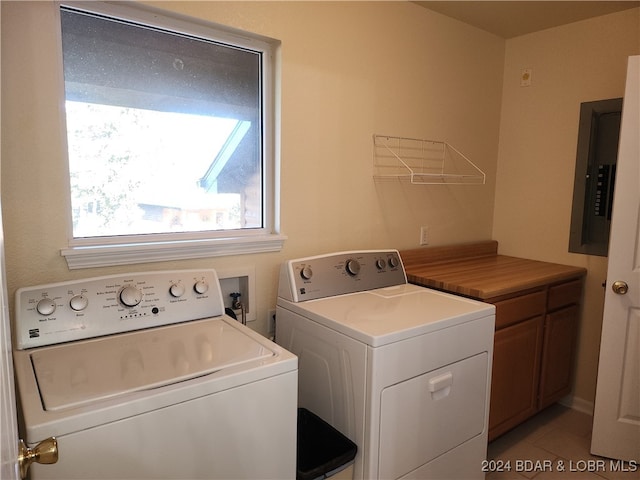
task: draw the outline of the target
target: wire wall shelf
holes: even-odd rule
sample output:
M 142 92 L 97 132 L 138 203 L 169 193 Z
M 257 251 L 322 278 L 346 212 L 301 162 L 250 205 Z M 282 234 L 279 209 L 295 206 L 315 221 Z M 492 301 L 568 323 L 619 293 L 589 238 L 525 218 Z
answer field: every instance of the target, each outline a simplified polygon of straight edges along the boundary
M 458 185 L 476 185 L 485 184 L 486 174 L 460 152 L 446 142 L 379 135 L 373 135 L 374 151 L 374 178 L 378 180 L 407 179 L 413 184 L 433 185 L 437 184 Z

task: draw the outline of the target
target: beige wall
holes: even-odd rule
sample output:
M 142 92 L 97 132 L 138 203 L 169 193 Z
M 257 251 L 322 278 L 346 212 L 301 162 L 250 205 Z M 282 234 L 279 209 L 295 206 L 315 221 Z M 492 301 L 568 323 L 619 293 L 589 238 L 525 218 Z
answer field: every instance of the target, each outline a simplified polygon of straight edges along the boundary
M 604 295 L 602 284 L 606 277 L 607 258 L 568 253 L 569 234 L 580 103 L 590 101 L 623 96 L 627 57 L 640 52 L 640 9 L 626 11 L 511 39 L 506 42 L 504 79 L 493 236 L 500 244 L 499 253 L 561 263 L 582 266 L 588 269 L 583 315 L 579 336 L 574 396 L 588 408 L 594 399 Z M 527 68 L 533 69 L 531 87 L 520 87 L 521 70 Z
M 289 237 L 280 253 L 217 258 L 69 272 L 59 250 L 67 245 L 67 185 L 60 111 L 60 76 L 53 2 L 2 2 L 2 202 L 9 296 L 20 286 L 126 271 L 173 268 L 255 266 L 258 315 L 254 328 L 264 332 L 266 312 L 275 304 L 277 271 L 283 259 L 338 250 L 391 247 L 400 249 L 418 246 L 420 225 L 429 225 L 432 244 L 449 244 L 492 238 L 499 240 L 501 253 L 588 267 L 584 321 L 580 333 L 575 395 L 587 402 L 593 401 L 602 309 L 602 282 L 606 273 L 606 259 L 567 253 L 579 104 L 584 101 L 623 95 L 625 57 L 640 51 L 638 8 L 506 41 L 406 2 L 155 2 L 158 7 L 270 36 L 282 40 L 281 167 L 281 231 Z M 487 186 L 414 186 L 397 183 L 374 184 L 371 175 L 372 133 L 444 140 L 458 148 L 487 173 Z M 532 86 L 519 87 L 521 68 L 533 68 Z
M 67 184 L 60 115 L 60 66 L 54 48 L 57 42 L 53 2 L 2 2 L 2 200 L 9 296 L 17 287 L 118 272 L 170 268 L 256 266 L 258 322 L 251 326 L 263 332 L 267 310 L 275 305 L 278 267 L 284 259 L 338 250 L 418 246 L 420 225 L 429 225 L 432 241 L 439 244 L 486 239 L 491 235 L 505 41 L 407 2 L 157 2 L 158 7 L 270 36 L 282 40 L 281 169 L 281 231 L 289 237 L 282 252 L 278 253 L 74 271 L 70 272 L 59 250 L 67 245 Z M 429 187 L 392 184 L 376 185 L 372 178 L 372 133 L 446 140 L 463 152 L 488 173 L 488 184 L 480 187 Z

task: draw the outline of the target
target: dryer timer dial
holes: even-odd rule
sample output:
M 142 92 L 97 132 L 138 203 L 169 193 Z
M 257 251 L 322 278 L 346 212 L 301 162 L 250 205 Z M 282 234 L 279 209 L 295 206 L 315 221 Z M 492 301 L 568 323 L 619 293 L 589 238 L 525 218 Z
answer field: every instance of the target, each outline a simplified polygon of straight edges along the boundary
M 345 268 L 348 274 L 352 276 L 356 276 L 360 271 L 361 267 L 359 262 L 357 260 L 353 259 L 349 259 L 346 263 Z

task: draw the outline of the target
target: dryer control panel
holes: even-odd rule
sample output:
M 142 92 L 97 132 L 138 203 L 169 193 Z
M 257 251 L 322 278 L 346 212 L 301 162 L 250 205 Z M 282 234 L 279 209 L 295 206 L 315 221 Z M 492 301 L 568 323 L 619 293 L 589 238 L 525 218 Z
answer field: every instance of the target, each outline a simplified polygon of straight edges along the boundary
M 295 302 L 310 300 L 388 287 L 407 283 L 405 272 L 398 250 L 367 250 L 342 252 L 290 260 L 284 263 L 281 268 L 279 283 L 279 297 Z
M 16 347 L 19 350 L 182 322 L 224 315 L 224 306 L 219 281 L 215 270 L 184 270 L 138 273 L 106 276 L 21 288 L 16 291 L 15 313 Z

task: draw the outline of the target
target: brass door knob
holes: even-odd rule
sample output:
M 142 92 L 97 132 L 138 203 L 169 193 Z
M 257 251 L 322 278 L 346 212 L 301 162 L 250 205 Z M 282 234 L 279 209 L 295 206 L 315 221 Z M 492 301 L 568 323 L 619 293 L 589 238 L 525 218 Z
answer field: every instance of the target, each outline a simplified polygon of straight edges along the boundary
M 628 285 L 626 282 L 622 281 L 615 281 L 612 285 L 612 290 L 617 294 L 621 295 L 625 295 L 628 291 Z
M 41 442 L 32 449 L 27 447 L 23 440 L 20 440 L 19 445 L 19 450 L 18 463 L 20 471 L 20 475 L 21 479 L 26 479 L 28 468 L 34 462 L 42 464 L 53 464 L 57 462 L 58 458 L 58 452 L 57 441 L 53 436 Z

